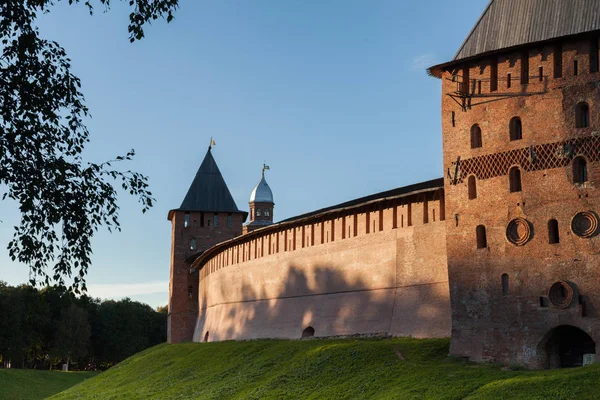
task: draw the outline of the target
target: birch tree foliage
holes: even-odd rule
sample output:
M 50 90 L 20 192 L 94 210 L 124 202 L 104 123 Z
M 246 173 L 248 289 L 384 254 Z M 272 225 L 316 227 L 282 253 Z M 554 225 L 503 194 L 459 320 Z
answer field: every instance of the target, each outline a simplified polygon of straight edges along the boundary
M 6 0 L 0 2 L 0 219 L 8 207 L 1 205 L 1 201 L 10 198 L 18 204 L 21 218 L 8 245 L 8 252 L 13 261 L 19 261 L 29 266 L 31 283 L 57 284 L 64 287 L 66 281 L 75 292 L 86 289 L 85 282 L 92 252 L 91 239 L 102 226 L 110 231 L 120 229 L 117 190 L 121 189 L 138 198 L 143 213 L 153 206 L 154 200 L 148 186 L 148 179 L 145 175 L 126 169 L 126 162 L 135 156 L 134 150 L 101 163 L 90 162 L 82 158 L 82 153 L 90 138 L 85 122 L 89 114 L 81 88 L 80 79 L 71 72 L 71 61 L 63 47 L 57 42 L 42 36 L 36 24 L 37 16 L 51 12 L 56 3 L 68 1 L 69 5 L 86 7 L 92 15 L 98 8 L 104 11 L 110 10 L 111 0 Z M 128 2 L 131 10 L 128 29 L 130 42 L 144 38 L 144 28 L 154 20 L 163 19 L 170 23 L 178 6 L 178 0 L 123 0 Z

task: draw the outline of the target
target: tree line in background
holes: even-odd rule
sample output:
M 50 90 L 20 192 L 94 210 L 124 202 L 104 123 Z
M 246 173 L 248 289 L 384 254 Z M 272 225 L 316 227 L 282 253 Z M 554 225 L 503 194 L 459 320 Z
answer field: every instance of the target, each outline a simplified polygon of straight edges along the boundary
M 167 306 L 155 310 L 146 304 L 132 301 L 128 298 L 119 301 L 94 299 L 86 295 L 76 297 L 73 293 L 57 287 L 47 287 L 40 290 L 28 285 L 14 287 L 0 281 L 0 367 L 43 369 L 62 368 L 63 364 L 75 369 L 105 369 L 142 350 L 166 341 L 167 323 Z

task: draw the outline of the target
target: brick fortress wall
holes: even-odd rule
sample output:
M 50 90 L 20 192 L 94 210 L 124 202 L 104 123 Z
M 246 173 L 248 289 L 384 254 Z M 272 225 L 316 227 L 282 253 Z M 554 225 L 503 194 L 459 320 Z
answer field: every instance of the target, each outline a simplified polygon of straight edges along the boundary
M 446 183 L 447 246 L 452 314 L 452 336 L 451 353 L 473 359 L 522 364 L 532 367 L 545 367 L 550 363 L 546 349 L 550 330 L 562 325 L 578 327 L 600 343 L 600 293 L 597 289 L 600 283 L 600 240 L 594 227 L 600 207 L 597 182 L 600 177 L 600 88 L 597 64 L 598 52 L 598 37 L 579 37 L 553 43 L 543 44 L 474 61 L 451 72 L 444 72 L 442 108 L 444 163 L 447 172 Z M 566 281 L 574 293 L 570 304 L 557 305 L 548 296 L 552 284 Z M 574 184 L 574 159 L 580 155 L 587 163 L 587 182 Z M 589 104 L 589 127 L 576 127 L 576 108 L 581 101 Z M 511 192 L 509 173 L 510 167 L 517 167 L 521 177 L 521 190 Z M 520 117 L 523 138 L 511 140 L 509 124 L 514 117 Z M 463 112 L 458 98 L 449 96 L 460 91 L 471 93 L 470 106 Z M 471 132 L 476 124 L 481 131 L 481 147 L 471 148 Z M 484 227 L 487 241 L 478 247 L 477 226 Z M 559 238 L 554 238 L 554 227 L 549 228 L 556 220 Z M 569 295 L 564 287 L 558 297 Z M 469 178 L 474 192 L 469 196 Z
M 197 324 L 194 335 L 194 341 L 266 338 L 300 338 L 305 329 L 313 327 L 315 336 L 362 334 L 385 334 L 420 337 L 444 337 L 450 334 L 450 315 L 447 277 L 443 190 L 436 189 L 395 199 L 384 199 L 295 221 L 270 226 L 218 245 L 197 260 L 200 283 Z

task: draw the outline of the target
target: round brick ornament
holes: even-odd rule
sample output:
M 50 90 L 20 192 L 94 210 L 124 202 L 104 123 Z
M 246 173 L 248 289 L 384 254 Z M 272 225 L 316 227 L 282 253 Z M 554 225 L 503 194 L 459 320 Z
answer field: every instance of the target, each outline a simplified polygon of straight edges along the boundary
M 532 238 L 533 234 L 533 227 L 530 222 L 523 218 L 516 218 L 509 223 L 507 227 L 506 234 L 508 241 L 517 246 L 522 246 L 526 244 Z

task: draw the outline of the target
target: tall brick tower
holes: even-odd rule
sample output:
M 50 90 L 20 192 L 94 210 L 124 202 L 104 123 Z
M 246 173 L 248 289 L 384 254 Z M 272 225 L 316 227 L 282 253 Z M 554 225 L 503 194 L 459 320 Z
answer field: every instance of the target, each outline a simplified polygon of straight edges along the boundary
M 213 245 L 240 235 L 247 213 L 239 210 L 236 205 L 213 157 L 210 146 L 180 207 L 169 211 L 168 219 L 172 224 L 172 240 L 170 278 L 168 320 L 168 343 L 178 343 L 192 340 L 198 312 L 198 291 L 199 277 L 198 272 L 190 269 L 191 263 L 205 250 Z
M 274 203 L 272 191 L 265 179 L 265 171 L 270 169 L 267 165 L 264 165 L 262 171 L 261 179 L 252 191 L 249 201 L 250 217 L 250 221 L 244 227 L 244 233 L 247 233 L 259 228 L 273 224 L 273 217 Z
M 592 358 L 600 339 L 600 240 L 599 234 L 600 192 L 600 77 L 599 72 L 600 0 L 492 0 L 452 61 L 432 67 L 428 71 L 442 80 L 442 116 L 447 226 L 447 247 L 452 316 L 451 354 L 476 360 L 521 364 L 533 368 L 577 366 Z

